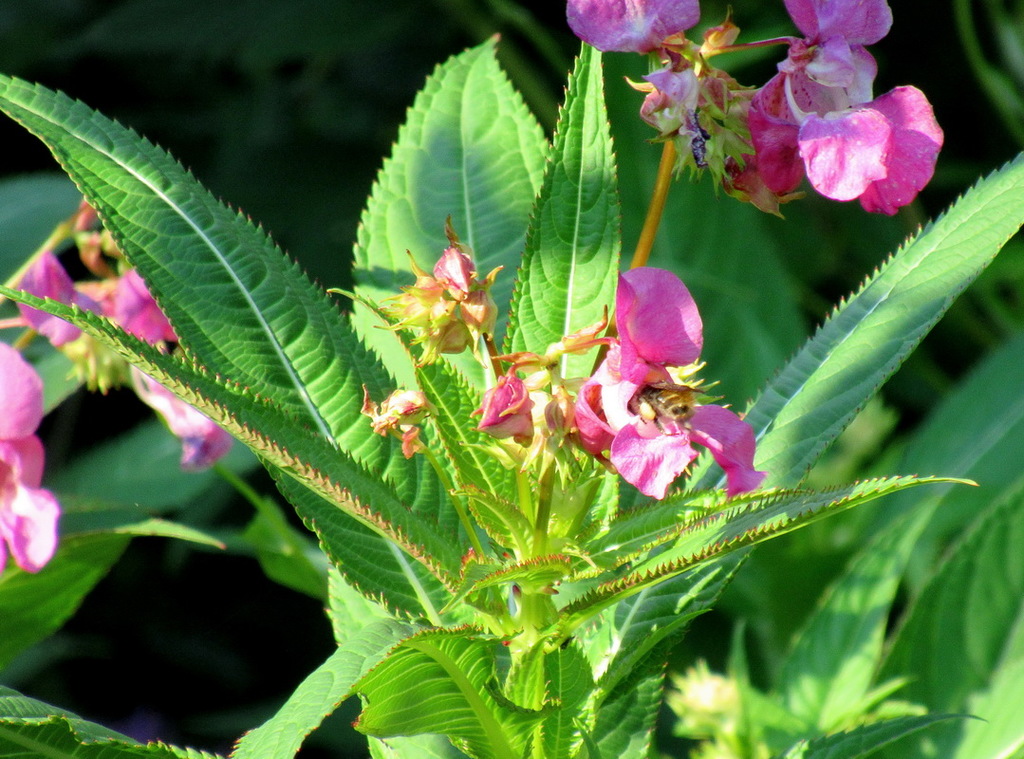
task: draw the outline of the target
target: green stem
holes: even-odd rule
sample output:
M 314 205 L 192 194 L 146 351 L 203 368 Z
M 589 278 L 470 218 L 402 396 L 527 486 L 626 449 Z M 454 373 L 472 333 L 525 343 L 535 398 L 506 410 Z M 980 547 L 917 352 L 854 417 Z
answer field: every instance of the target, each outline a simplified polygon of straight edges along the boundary
M 550 516 L 553 487 L 553 466 L 547 466 L 540 476 L 536 516 L 534 522 L 533 544 L 531 551 L 534 557 L 547 555 L 548 551 L 548 531 Z

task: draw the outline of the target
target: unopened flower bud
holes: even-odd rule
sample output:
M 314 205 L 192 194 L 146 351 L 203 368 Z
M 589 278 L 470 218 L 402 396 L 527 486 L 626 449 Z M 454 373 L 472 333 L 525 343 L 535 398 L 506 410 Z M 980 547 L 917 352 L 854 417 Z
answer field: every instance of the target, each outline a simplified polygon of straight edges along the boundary
M 534 404 L 523 381 L 514 374 L 506 374 L 499 378 L 496 385 L 487 391 L 484 396 L 482 406 L 473 413 L 482 417 L 478 430 L 483 431 L 497 438 L 513 437 L 519 442 L 527 442 L 533 436 L 533 423 L 532 410 Z
M 488 290 L 474 290 L 468 294 L 466 298 L 461 304 L 461 309 L 464 321 L 469 330 L 475 335 L 488 334 L 493 334 L 496 326 L 497 316 L 497 306 L 493 298 Z
M 434 268 L 434 276 L 441 286 L 445 288 L 450 296 L 457 301 L 462 301 L 469 293 L 475 278 L 475 269 L 472 261 L 469 256 L 459 250 L 455 245 L 447 247 Z

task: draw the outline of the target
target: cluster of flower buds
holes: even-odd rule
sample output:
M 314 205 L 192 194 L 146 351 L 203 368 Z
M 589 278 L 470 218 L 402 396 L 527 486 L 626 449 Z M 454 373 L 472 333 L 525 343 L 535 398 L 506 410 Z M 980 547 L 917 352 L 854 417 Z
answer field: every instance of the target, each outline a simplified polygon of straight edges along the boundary
M 472 259 L 472 250 L 460 241 L 448 219 L 445 229 L 449 244 L 433 270 L 432 275 L 420 269 L 413 260 L 412 267 L 417 277 L 415 284 L 404 288 L 402 294 L 392 298 L 382 311 L 396 322 L 393 328 L 411 330 L 418 334 L 416 342 L 424 347 L 420 361 L 425 364 L 433 362 L 439 354 L 456 354 L 477 346 L 481 337 L 491 335 L 495 327 L 497 315 L 496 306 L 490 291 L 500 267 L 480 280 Z
M 752 467 L 755 445 L 752 429 L 733 412 L 712 402 L 695 377 L 702 341 L 702 322 L 689 291 L 675 275 L 662 269 L 638 268 L 621 275 L 616 296 L 615 324 L 618 337 L 607 336 L 608 318 L 561 339 L 542 353 L 524 351 L 496 356 L 490 341 L 484 366 L 497 374 L 473 415 L 481 417 L 477 428 L 496 439 L 491 452 L 509 468 L 555 473 L 564 484 L 565 502 L 554 503 L 551 513 L 565 524 L 572 524 L 587 507 L 586 486 L 579 478 L 581 461 L 599 460 L 647 495 L 663 499 L 674 480 L 687 469 L 698 454 L 694 444 L 708 448 L 726 473 L 729 495 L 756 489 L 765 475 Z M 450 290 L 451 272 L 472 272 L 472 262 L 456 246 L 456 237 L 448 228 L 450 242 L 431 278 L 418 270 L 417 284 L 397 299 L 402 306 L 391 310 L 403 318 L 396 328 L 411 330 L 428 355 L 447 352 L 447 336 L 460 322 L 467 333 L 479 327 L 466 324 L 467 312 L 448 313 L 445 330 L 413 309 L 426 305 L 421 293 Z M 406 457 L 421 449 L 417 424 L 429 410 L 426 398 L 417 391 L 397 391 L 378 407 L 366 394 L 363 412 L 371 418 L 375 432 L 400 437 Z M 565 356 L 607 350 L 607 354 L 592 377 L 562 377 Z M 473 280 L 468 274 L 459 274 L 465 283 Z M 489 287 L 494 272 L 482 287 Z
M 878 66 L 866 47 L 887 35 L 893 19 L 886 0 L 785 0 L 786 8 L 803 37 L 794 36 L 737 44 L 739 30 L 730 19 L 706 31 L 701 45 L 689 41 L 683 33 L 699 21 L 698 0 L 568 0 L 568 22 L 579 37 L 600 50 L 651 53 L 659 66 L 636 87 L 647 93 L 640 116 L 658 130 L 660 140 L 673 140 L 677 151 L 677 169 L 708 170 L 729 194 L 771 213 L 796 196 L 804 175 L 819 194 L 840 201 L 858 199 L 867 211 L 891 214 L 912 201 L 931 178 L 944 137 L 925 95 L 912 86 L 899 87 L 875 99 L 871 94 Z M 778 74 L 758 90 L 745 87 L 707 62 L 713 55 L 768 44 L 787 44 L 788 56 L 778 66 Z
M 19 282 L 19 288 L 38 297 L 49 298 L 106 316 L 130 333 L 147 343 L 163 345 L 176 342 L 177 338 L 170 324 L 137 272 L 127 267 L 121 254 L 109 234 L 96 228 L 97 216 L 84 202 L 70 224 L 69 235 L 77 246 L 82 263 L 96 279 L 75 283 L 51 250 L 44 250 L 34 261 Z M 47 338 L 71 360 L 80 376 L 90 388 L 104 391 L 130 381 L 140 399 L 156 411 L 182 443 L 182 466 L 186 469 L 198 469 L 210 466 L 230 450 L 233 438 L 197 410 L 186 404 L 150 378 L 129 367 L 120 357 L 93 340 L 74 325 L 30 307 L 19 305 L 20 321 L 7 325 L 28 327 Z

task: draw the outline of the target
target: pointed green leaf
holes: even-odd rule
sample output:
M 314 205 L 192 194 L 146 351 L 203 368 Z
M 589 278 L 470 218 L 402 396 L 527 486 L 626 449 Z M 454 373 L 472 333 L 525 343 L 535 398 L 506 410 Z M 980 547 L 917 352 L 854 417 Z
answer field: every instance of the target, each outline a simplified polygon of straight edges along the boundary
M 430 271 L 448 244 L 443 225 L 448 215 L 462 241 L 473 248 L 478 271 L 483 275 L 498 266 L 507 267 L 493 291 L 500 315 L 505 314 L 511 290 L 511 275 L 523 249 L 528 218 L 535 195 L 540 188 L 547 145 L 541 128 L 497 64 L 494 54 L 496 40 L 492 39 L 449 60 L 434 71 L 418 95 L 400 132 L 393 152 L 379 174 L 361 224 L 355 252 L 356 292 L 374 302 L 398 294 L 399 287 L 414 281 L 406 253 L 410 251 L 421 268 Z M 353 319 L 362 336 L 387 360 L 388 367 L 405 366 L 398 379 L 407 386 L 413 386 L 412 368 L 394 337 L 376 328 L 373 317 L 358 308 Z M 479 385 L 480 369 L 465 373 Z
M 572 602 L 562 611 L 569 619 L 579 620 L 662 579 L 676 575 L 692 567 L 738 549 L 761 542 L 809 524 L 827 515 L 841 511 L 907 487 L 951 480 L 938 478 L 895 477 L 867 481 L 820 492 L 798 491 L 763 491 L 751 500 L 691 521 L 672 545 L 633 565 L 629 574 L 605 581 Z
M 583 45 L 559 120 L 551 159 L 546 170 L 544 185 L 533 213 L 527 244 L 514 298 L 508 350 L 542 353 L 565 336 L 598 322 L 612 306 L 617 280 L 620 243 L 615 167 L 604 100 L 601 54 L 589 45 Z M 565 355 L 559 368 L 563 378 L 591 375 L 594 355 Z
M 499 643 L 470 629 L 423 632 L 403 642 L 388 657 L 357 684 L 356 689 L 364 699 L 364 709 L 354 726 L 360 731 L 376 737 L 438 733 L 450 736 L 471 756 L 480 759 L 519 759 L 523 754 L 530 733 L 540 718 L 539 714 L 515 708 L 507 700 L 496 698 L 496 671 L 495 648 Z
M 977 184 L 946 213 L 906 244 L 855 294 L 839 308 L 766 388 L 745 417 L 758 436 L 757 467 L 769 471 L 767 485 L 793 486 L 800 482 L 812 464 L 937 322 L 960 293 L 966 288 L 1024 222 L 1024 159 L 1019 158 Z M 708 487 L 720 479 L 720 472 L 706 473 L 694 487 Z
M 461 559 L 452 538 L 428 519 L 414 514 L 387 483 L 373 476 L 351 458 L 269 402 L 258 400 L 249 391 L 211 377 L 192 364 L 168 355 L 124 332 L 105 317 L 0 286 L 0 293 L 71 321 L 198 409 L 254 450 L 273 471 L 281 470 L 318 496 L 301 501 L 310 510 L 302 516 L 309 522 L 333 523 L 353 516 L 375 532 L 393 541 L 439 576 L 456 573 Z M 397 550 L 391 543 L 383 544 Z
M 383 606 L 371 600 L 359 592 L 347 582 L 336 566 L 328 565 L 328 606 L 327 611 L 332 627 L 336 644 L 341 645 L 359 634 L 362 629 L 373 622 L 389 618 Z
M 474 488 L 487 493 L 511 495 L 514 491 L 514 475 L 485 449 L 497 445 L 493 437 L 476 430 L 471 415 L 482 404 L 482 397 L 477 388 L 473 387 L 451 366 L 443 361 L 416 368 L 417 384 L 438 411 L 431 416 L 460 489 Z
M 871 755 L 892 742 L 941 722 L 955 718 L 948 715 L 924 715 L 902 717 L 857 727 L 847 732 L 826 736 L 809 741 L 801 741 L 775 759 L 857 759 Z
M 585 543 L 590 560 L 603 567 L 620 565 L 657 546 L 675 539 L 694 519 L 715 513 L 727 506 L 734 507 L 758 500 L 761 496 L 755 493 L 745 493 L 729 498 L 724 491 L 703 491 L 697 493 L 677 494 L 671 495 L 660 501 L 652 501 L 620 513 L 594 538 Z
M 912 581 L 917 585 L 927 580 L 950 538 L 962 532 L 993 503 L 1004 498 L 1018 487 L 1021 473 L 1018 452 L 1024 449 L 1024 397 L 1019 388 L 1020 369 L 1024 362 L 1024 333 L 1020 333 L 995 350 L 951 391 L 945 395 L 929 417 L 914 433 L 898 466 L 899 471 L 930 471 L 975 480 L 979 486 L 971 489 L 947 488 L 908 491 L 894 496 L 888 508 L 875 514 L 870 526 L 874 530 L 889 530 L 892 520 L 909 511 L 933 509 L 933 516 L 914 555 Z M 970 430 L 969 443 L 960 435 L 951 435 L 949 430 Z
M 245 734 L 238 742 L 232 754 L 233 759 L 289 759 L 294 756 L 307 736 L 352 693 L 352 686 L 385 656 L 394 646 L 414 632 L 411 626 L 392 621 L 380 621 L 361 631 L 360 635 L 339 648 L 319 667 L 304 680 L 275 715 L 262 725 Z
M 404 737 L 395 737 L 384 740 L 373 738 L 369 738 L 370 756 L 374 759 L 464 759 L 466 755 L 454 747 L 446 737 L 432 734 Z
M 908 516 L 870 542 L 860 551 L 844 574 L 835 582 L 799 636 L 784 663 L 776 686 L 790 713 L 802 720 L 807 727 L 829 732 L 849 724 L 871 707 L 867 701 L 879 664 L 892 605 L 903 572 L 920 535 L 933 512 L 930 508 Z
M 385 474 L 409 501 L 417 489 L 417 470 L 402 457 L 394 440 L 374 435 L 360 410 L 363 384 L 379 398 L 391 390 L 392 382 L 329 299 L 253 224 L 215 199 L 172 158 L 131 131 L 63 95 L 8 77 L 0 77 L 0 108 L 43 140 L 99 213 L 129 261 L 136 266 L 193 358 L 211 373 L 225 378 L 274 403 L 341 448 L 362 464 Z
M 589 735 L 589 739 L 601 752 L 596 756 L 592 749 L 588 759 L 646 759 L 650 757 L 655 725 L 662 704 L 664 677 L 664 666 L 654 666 L 614 691 L 598 710 L 595 724 Z
M 668 642 L 675 641 L 681 636 L 692 619 L 711 608 L 732 577 L 736 567 L 717 562 L 695 568 L 676 583 L 671 580 L 646 587 L 630 599 L 628 604 L 618 604 L 604 614 L 598 623 L 598 627 L 606 627 L 607 642 L 603 646 L 594 668 L 599 677 L 598 685 L 606 694 L 628 681 L 630 676 L 655 650 L 663 650 Z M 577 621 L 569 616 L 567 623 L 572 624 Z
M 577 644 L 573 643 L 552 653 L 545 658 L 545 667 L 548 691 L 546 700 L 556 705 L 552 713 L 545 717 L 541 727 L 541 733 L 546 757 L 573 757 L 572 749 L 580 744 L 580 727 L 584 721 L 581 714 L 587 698 L 595 687 L 589 664 Z
M 127 737 L 53 706 L 23 696 L 15 691 L 0 685 L 0 757 L 44 757 L 54 759 L 214 759 L 217 755 L 191 749 L 185 749 L 154 742 L 144 746 Z
M 1024 727 L 1018 710 L 1008 710 L 994 697 L 996 688 L 1008 698 L 1021 695 L 1020 681 L 1013 683 L 1010 674 L 1019 675 L 1024 664 L 1024 630 L 1020 624 L 1024 611 L 1024 556 L 1020 549 L 1024 536 L 1024 491 L 1019 491 L 986 510 L 916 600 L 897 635 L 881 673 L 882 678 L 907 676 L 911 677 L 902 695 L 933 710 L 971 713 L 987 721 L 978 725 L 961 724 L 945 726 L 932 736 L 939 755 L 967 759 L 1010 756 L 1024 744 Z M 987 753 L 967 754 L 964 747 L 968 742 L 976 749 L 988 743 Z M 903 752 L 905 756 L 924 756 L 921 747 Z
M 348 518 L 330 505 L 319 495 L 282 472 L 279 476 L 272 470 L 279 488 L 308 526 L 320 539 L 325 551 L 348 583 L 365 597 L 381 604 L 392 613 L 413 619 L 425 618 L 434 624 L 441 624 L 440 610 L 449 603 L 451 596 L 445 585 L 424 566 L 365 524 Z

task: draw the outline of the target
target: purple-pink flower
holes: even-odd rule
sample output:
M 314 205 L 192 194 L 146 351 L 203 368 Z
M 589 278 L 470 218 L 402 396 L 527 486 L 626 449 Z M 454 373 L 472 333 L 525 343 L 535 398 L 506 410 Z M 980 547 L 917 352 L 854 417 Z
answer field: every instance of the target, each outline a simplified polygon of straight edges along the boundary
M 153 409 L 163 418 L 171 432 L 180 439 L 182 446 L 181 467 L 186 470 L 196 470 L 209 467 L 228 453 L 234 439 L 215 423 L 195 408 L 182 401 L 161 385 L 133 368 L 132 373 L 134 387 L 139 398 Z
M 105 315 L 124 329 L 147 343 L 174 342 L 177 338 L 167 318 L 158 306 L 140 275 L 133 268 L 116 277 L 111 271 L 104 279 L 75 284 L 53 253 L 45 252 L 26 272 L 20 283 L 22 289 L 40 297 L 46 297 Z M 191 470 L 207 467 L 226 454 L 232 443 L 232 437 L 195 409 L 147 378 L 133 382 L 139 397 L 165 419 L 170 429 L 182 442 L 182 467 Z M 21 306 L 22 319 L 26 324 L 50 339 L 54 346 L 60 347 L 78 338 L 81 332 L 77 327 L 35 309 Z
M 583 448 L 596 455 L 606 455 L 621 475 L 643 493 L 658 499 L 664 498 L 670 485 L 698 456 L 694 443 L 709 449 L 726 474 L 728 495 L 756 489 L 766 474 L 753 468 L 755 445 L 752 429 L 733 412 L 720 406 L 700 403 L 702 394 L 697 387 L 680 384 L 670 370 L 696 363 L 702 346 L 702 323 L 694 301 L 684 284 L 671 272 L 654 268 L 638 268 L 621 275 L 616 296 L 616 324 L 619 337 L 592 378 L 580 389 L 575 406 L 576 422 Z
M 602 51 L 634 52 L 645 53 L 657 49 L 666 38 L 689 29 L 699 21 L 700 11 L 697 0 L 569 0 L 567 7 L 568 22 L 574 33 L 585 42 Z
M 60 511 L 59 505 L 52 493 L 40 487 L 44 462 L 44 448 L 35 433 L 43 415 L 42 382 L 34 370 L 15 349 L 4 343 L 0 343 L 0 571 L 4 570 L 9 550 L 19 568 L 29 572 L 39 571 L 52 557 L 57 545 L 57 523 Z
M 782 196 L 796 189 L 804 174 L 819 193 L 836 200 L 859 199 L 865 210 L 890 214 L 912 201 L 932 176 L 944 135 L 924 94 L 912 86 L 899 87 L 874 100 L 871 89 L 878 67 L 865 46 L 881 39 L 891 27 L 892 14 L 885 0 L 787 0 L 786 7 L 805 38 L 792 40 L 786 60 L 778 66 L 779 72 L 755 95 L 750 108 L 749 123 L 758 171 L 768 189 Z
M 19 288 L 40 298 L 47 298 L 95 312 L 101 312 L 101 306 L 92 298 L 76 289 L 74 283 L 55 255 L 49 251 L 44 251 L 20 279 Z M 76 339 L 81 335 L 81 330 L 64 320 L 20 303 L 18 307 L 25 324 L 49 339 L 54 346 L 59 347 Z

